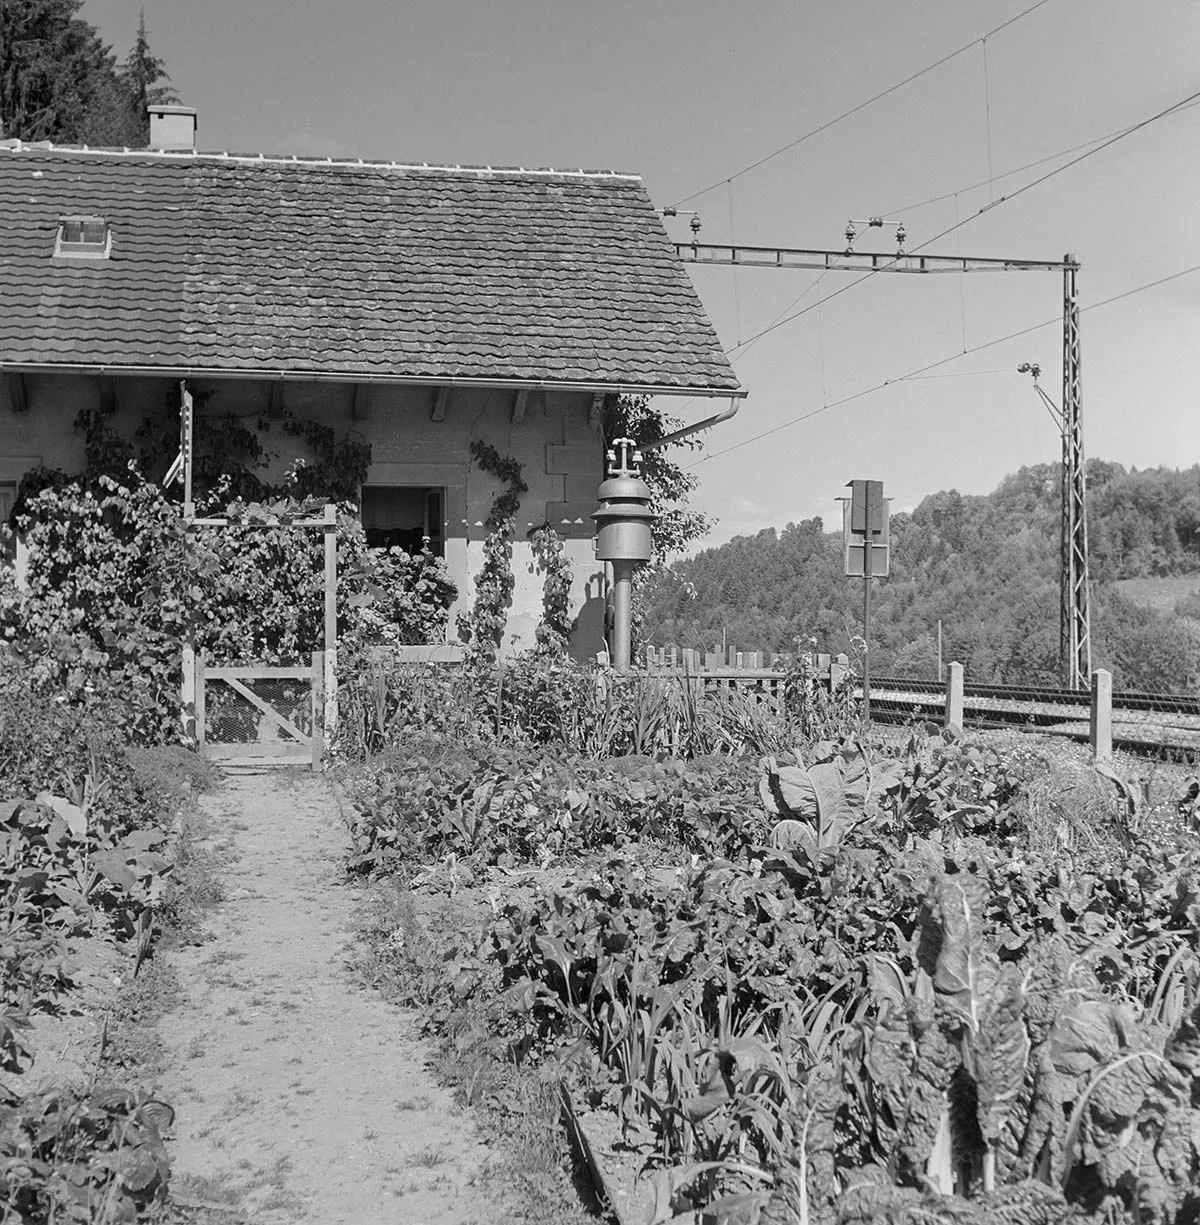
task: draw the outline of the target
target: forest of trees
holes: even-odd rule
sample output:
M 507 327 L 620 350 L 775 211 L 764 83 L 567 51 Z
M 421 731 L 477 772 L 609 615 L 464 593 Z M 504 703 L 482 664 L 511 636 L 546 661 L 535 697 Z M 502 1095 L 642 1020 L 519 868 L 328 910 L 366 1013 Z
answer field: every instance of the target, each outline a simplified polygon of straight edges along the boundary
M 875 583 L 872 622 L 872 666 L 877 675 L 935 676 L 937 623 L 942 622 L 945 660 L 958 659 L 975 681 L 1055 683 L 1058 676 L 1059 610 L 1059 468 L 1048 464 L 1022 469 L 987 496 L 964 496 L 953 490 L 928 496 L 909 514 L 891 515 L 891 577 Z M 726 639 L 740 649 L 791 652 L 815 639 L 818 649 L 855 655 L 862 632 L 862 582 L 844 578 L 841 534 L 826 533 L 819 518 L 741 538 L 677 563 L 658 574 L 645 591 L 644 620 L 647 641 L 705 648 Z M 1179 692 L 1197 671 L 1200 654 L 1200 600 L 1188 596 L 1167 614 L 1138 606 L 1115 590 L 1117 579 L 1200 573 L 1200 469 L 1127 471 L 1118 464 L 1092 460 L 1088 466 L 1093 665 L 1111 667 L 1117 687 Z
M 0 138 L 112 147 L 145 147 L 150 139 L 147 105 L 176 102 L 163 61 L 152 55 L 143 10 L 131 49 L 123 62 L 119 63 L 96 29 L 79 15 L 83 0 L 0 0 Z

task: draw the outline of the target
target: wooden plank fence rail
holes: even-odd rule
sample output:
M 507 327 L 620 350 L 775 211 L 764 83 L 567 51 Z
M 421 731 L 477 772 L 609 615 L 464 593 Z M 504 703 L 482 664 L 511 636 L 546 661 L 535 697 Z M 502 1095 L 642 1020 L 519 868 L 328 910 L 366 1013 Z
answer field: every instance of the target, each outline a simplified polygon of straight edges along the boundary
M 718 646 L 709 651 L 673 646 L 650 646 L 644 648 L 640 662 L 649 676 L 673 676 L 692 681 L 697 692 L 725 691 L 752 694 L 777 707 L 782 706 L 787 675 L 799 657 L 795 655 L 754 651 L 744 651 Z M 848 673 L 849 663 L 846 655 L 818 654 L 810 656 L 814 679 L 828 688 L 836 687 Z
M 278 666 L 247 667 L 227 666 L 206 666 L 205 676 L 210 679 L 291 679 L 306 680 L 311 678 L 311 664 L 302 667 Z

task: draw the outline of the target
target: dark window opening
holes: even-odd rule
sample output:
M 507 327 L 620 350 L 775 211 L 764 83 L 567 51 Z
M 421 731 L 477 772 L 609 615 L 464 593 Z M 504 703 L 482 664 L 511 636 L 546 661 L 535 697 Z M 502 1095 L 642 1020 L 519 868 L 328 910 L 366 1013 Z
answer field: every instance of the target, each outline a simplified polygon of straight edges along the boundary
M 16 501 L 18 485 L 14 482 L 0 482 L 0 559 L 11 561 L 15 560 L 16 546 L 16 538 L 10 520 Z
M 442 488 L 376 485 L 362 487 L 361 518 L 368 546 L 372 548 L 398 547 L 411 554 L 420 552 L 427 541 L 430 551 L 439 557 L 444 556 L 444 498 Z

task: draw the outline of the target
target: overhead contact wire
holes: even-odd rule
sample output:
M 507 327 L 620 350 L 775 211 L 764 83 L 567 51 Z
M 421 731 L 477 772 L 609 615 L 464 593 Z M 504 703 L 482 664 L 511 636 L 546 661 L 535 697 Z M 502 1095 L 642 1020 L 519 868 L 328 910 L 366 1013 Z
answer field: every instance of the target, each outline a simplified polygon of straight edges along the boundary
M 895 376 L 834 401 L 829 402 L 731 446 L 710 454 L 687 468 L 693 468 L 711 460 L 733 452 L 794 426 L 832 409 L 865 397 L 900 382 L 913 381 L 929 376 L 928 372 L 968 355 L 988 349 L 1060 322 L 1060 316 L 1052 318 L 979 344 L 962 352 L 952 354 L 902 375 Z M 1199 263 L 1081 308 L 1081 313 L 1101 308 L 1196 272 L 1200 270 Z M 966 375 L 994 373 L 994 371 L 962 372 Z
M 675 204 L 676 208 L 758 168 L 850 117 L 878 102 L 956 58 L 980 43 L 1019 21 L 1051 1 L 1040 0 L 1013 17 L 907 77 L 794 139 L 730 175 L 721 178 L 708 186 L 679 199 Z
M 1086 149 L 1110 138 L 1129 131 L 1127 127 L 1118 129 L 1004 171 L 994 177 L 998 180 L 1003 180 L 1026 171 Z M 989 186 L 989 180 L 983 179 L 936 196 L 888 210 L 879 215 L 885 220 L 916 211 L 927 206 L 952 199 L 966 192 Z M 1181 111 L 1200 104 L 1199 99 L 1186 104 L 1181 104 L 1176 110 Z
M 1200 89 L 1176 103 L 1125 129 L 1084 153 L 983 206 L 974 213 L 950 226 L 910 250 L 907 255 L 914 255 L 972 222 L 993 209 L 1010 202 L 1155 122 L 1185 108 L 1190 104 L 1200 99 Z M 876 268 L 872 269 L 825 297 L 822 301 L 827 302 L 848 292 L 865 281 L 894 267 L 901 257 L 897 256 Z M 772 323 L 746 340 L 747 345 L 813 310 L 814 306 L 808 306 Z

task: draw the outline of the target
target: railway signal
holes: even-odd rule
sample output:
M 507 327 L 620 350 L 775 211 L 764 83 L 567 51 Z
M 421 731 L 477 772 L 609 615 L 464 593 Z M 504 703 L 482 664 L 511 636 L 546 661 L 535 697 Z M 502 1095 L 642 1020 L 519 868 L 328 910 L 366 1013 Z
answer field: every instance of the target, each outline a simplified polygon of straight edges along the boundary
M 844 533 L 844 570 L 847 577 L 862 577 L 864 585 L 863 707 L 865 720 L 870 721 L 870 644 L 871 580 L 875 577 L 887 577 L 889 569 L 888 508 L 881 481 L 853 480 L 846 486 L 851 489 L 851 497 L 843 499 Z

